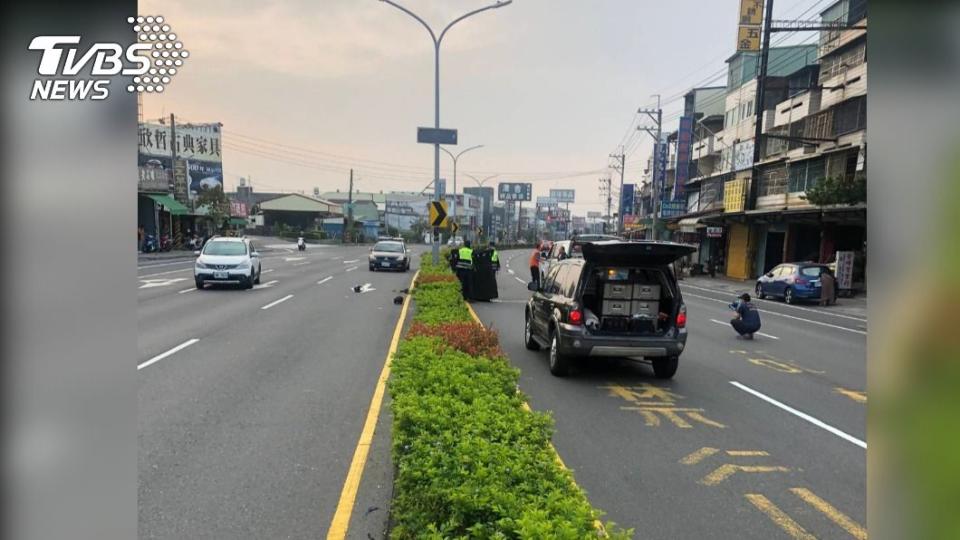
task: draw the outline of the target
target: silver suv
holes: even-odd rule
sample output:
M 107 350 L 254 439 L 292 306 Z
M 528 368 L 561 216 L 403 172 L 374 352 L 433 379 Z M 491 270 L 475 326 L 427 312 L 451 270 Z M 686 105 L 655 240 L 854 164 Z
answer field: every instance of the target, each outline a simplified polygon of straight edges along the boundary
M 243 289 L 249 289 L 260 283 L 261 271 L 261 263 L 260 256 L 250 241 L 245 238 L 223 237 L 213 237 L 205 245 L 201 251 L 195 251 L 197 257 L 194 270 L 196 288 L 202 289 L 205 283 L 239 284 Z

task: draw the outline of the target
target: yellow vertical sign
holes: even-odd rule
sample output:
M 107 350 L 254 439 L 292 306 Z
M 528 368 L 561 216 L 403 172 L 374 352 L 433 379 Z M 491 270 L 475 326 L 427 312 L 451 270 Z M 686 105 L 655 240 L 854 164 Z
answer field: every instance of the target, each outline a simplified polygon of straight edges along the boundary
M 741 51 L 756 52 L 760 50 L 760 42 L 763 14 L 764 0 L 741 0 L 739 22 L 737 40 L 737 51 Z

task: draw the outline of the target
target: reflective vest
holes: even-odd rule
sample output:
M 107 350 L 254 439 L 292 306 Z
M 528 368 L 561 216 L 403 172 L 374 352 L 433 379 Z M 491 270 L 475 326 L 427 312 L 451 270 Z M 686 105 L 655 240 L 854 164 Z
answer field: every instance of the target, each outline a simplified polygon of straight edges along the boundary
M 468 247 L 461 247 L 458 252 L 457 268 L 466 269 L 472 269 L 473 265 L 472 258 L 473 250 Z
M 492 254 L 491 257 L 491 262 L 495 263 L 499 263 L 499 253 L 498 251 L 494 249 Z

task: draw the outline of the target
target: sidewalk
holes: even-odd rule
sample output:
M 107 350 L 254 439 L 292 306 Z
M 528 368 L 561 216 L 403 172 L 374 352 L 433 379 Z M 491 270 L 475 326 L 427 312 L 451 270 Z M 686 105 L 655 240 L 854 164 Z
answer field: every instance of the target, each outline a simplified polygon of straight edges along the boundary
M 699 287 L 724 292 L 730 292 L 732 301 L 737 296 L 744 293 L 748 293 L 754 296 L 755 280 L 741 281 L 719 276 L 715 278 L 697 276 L 683 278 L 680 282 L 681 286 Z M 807 304 L 801 304 L 807 307 L 814 307 L 825 312 L 835 312 L 846 315 L 858 317 L 867 318 L 867 293 L 862 293 L 852 298 L 839 297 L 835 305 L 820 307 L 814 301 Z
M 172 250 L 168 252 L 164 252 L 138 253 L 138 263 L 149 262 L 163 261 L 181 259 L 191 259 L 195 257 L 193 251 L 187 250 Z

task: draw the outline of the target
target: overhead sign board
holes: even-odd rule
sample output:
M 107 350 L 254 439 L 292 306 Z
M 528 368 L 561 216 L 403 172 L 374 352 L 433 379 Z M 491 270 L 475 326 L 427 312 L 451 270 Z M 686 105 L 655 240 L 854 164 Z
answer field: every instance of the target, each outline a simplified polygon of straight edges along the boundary
M 532 200 L 532 183 L 500 183 L 498 186 L 498 200 L 503 201 L 512 201 L 527 202 Z
M 550 189 L 550 198 L 556 199 L 560 203 L 575 203 L 575 189 Z
M 689 115 L 681 117 L 679 124 L 677 144 L 677 163 L 675 176 L 674 197 L 679 199 L 683 197 L 686 184 L 690 177 L 690 163 L 692 159 L 692 149 L 694 122 L 694 117 Z
M 670 218 L 680 216 L 686 214 L 686 201 L 682 200 L 662 200 L 660 207 L 660 216 L 664 218 Z
M 417 138 L 417 143 L 430 144 L 457 145 L 457 130 L 453 129 L 418 127 Z
M 558 206 L 559 202 L 556 198 L 552 197 L 538 196 L 536 202 L 538 207 L 550 208 L 554 208 Z

